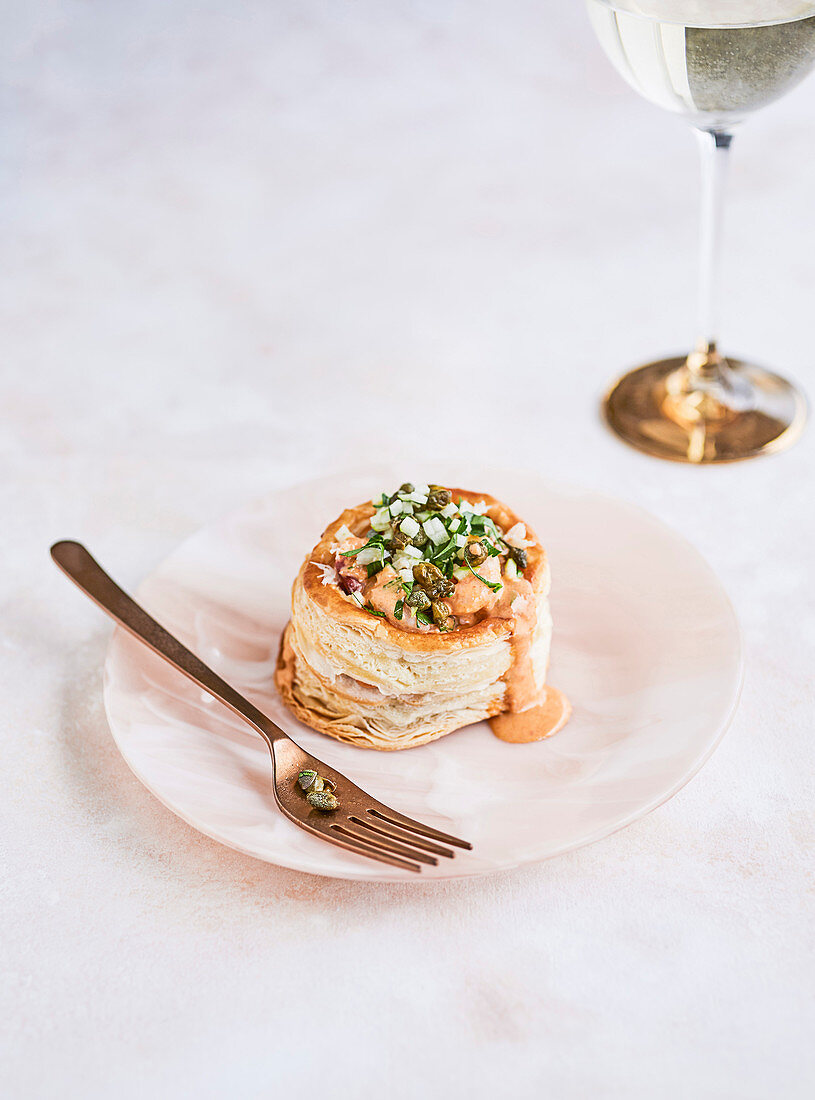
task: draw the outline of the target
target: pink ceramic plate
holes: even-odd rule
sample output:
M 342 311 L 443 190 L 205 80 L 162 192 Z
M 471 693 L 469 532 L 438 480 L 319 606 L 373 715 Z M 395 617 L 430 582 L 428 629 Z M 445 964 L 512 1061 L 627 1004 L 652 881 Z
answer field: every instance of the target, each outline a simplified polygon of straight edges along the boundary
M 140 597 L 151 612 L 302 744 L 387 804 L 473 842 L 476 848 L 415 877 L 343 852 L 298 830 L 276 810 L 270 788 L 269 752 L 249 728 L 119 629 L 113 637 L 106 665 L 105 700 L 113 735 L 130 768 L 165 805 L 200 831 L 240 851 L 283 866 L 348 879 L 415 881 L 482 874 L 542 860 L 604 837 L 641 817 L 677 792 L 703 764 L 724 732 L 735 709 L 741 681 L 740 636 L 733 609 L 711 569 L 686 541 L 643 511 L 616 499 L 543 481 L 535 475 L 449 468 L 381 470 L 312 482 L 273 494 L 201 530 L 172 553 L 140 588 Z M 496 740 L 485 723 L 465 728 L 430 745 L 391 754 L 345 746 L 306 729 L 283 707 L 271 684 L 279 637 L 288 617 L 290 584 L 304 555 L 340 510 L 409 477 L 481 488 L 506 501 L 536 529 L 550 555 L 553 576 L 552 607 L 555 625 L 550 682 L 570 696 L 575 710 L 568 727 L 548 741 L 514 747 Z

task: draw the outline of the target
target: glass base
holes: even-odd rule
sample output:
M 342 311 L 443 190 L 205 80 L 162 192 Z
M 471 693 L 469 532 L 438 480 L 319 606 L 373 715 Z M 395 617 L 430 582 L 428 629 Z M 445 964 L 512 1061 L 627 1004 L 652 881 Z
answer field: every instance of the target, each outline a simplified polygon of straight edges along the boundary
M 713 348 L 684 358 L 678 357 L 652 362 L 625 375 L 611 388 L 604 401 L 603 414 L 610 428 L 628 444 L 652 456 L 684 463 L 703 464 L 731 462 L 786 449 L 800 437 L 806 418 L 806 399 L 794 386 L 776 374 L 741 360 L 723 360 Z

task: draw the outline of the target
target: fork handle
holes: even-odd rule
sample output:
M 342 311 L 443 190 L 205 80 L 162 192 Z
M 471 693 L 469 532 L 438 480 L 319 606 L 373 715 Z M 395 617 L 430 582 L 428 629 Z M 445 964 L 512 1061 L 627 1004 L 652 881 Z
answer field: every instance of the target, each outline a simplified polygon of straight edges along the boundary
M 87 596 L 120 625 L 202 688 L 246 720 L 272 745 L 274 741 L 288 738 L 275 724 L 158 623 L 138 604 L 114 582 L 83 545 L 75 541 L 66 540 L 55 543 L 51 548 L 51 556 L 57 565 Z

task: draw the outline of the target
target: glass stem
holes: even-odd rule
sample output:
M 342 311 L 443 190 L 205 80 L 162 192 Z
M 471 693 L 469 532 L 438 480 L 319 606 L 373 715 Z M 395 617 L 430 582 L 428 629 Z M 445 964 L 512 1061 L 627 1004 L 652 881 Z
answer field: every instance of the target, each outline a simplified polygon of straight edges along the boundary
M 702 183 L 698 300 L 698 328 L 697 353 L 690 357 L 688 364 L 692 372 L 704 373 L 706 368 L 715 370 L 718 363 L 717 344 L 719 296 L 725 187 L 732 135 L 730 131 L 715 129 L 698 129 L 696 133 L 699 142 L 701 158 Z

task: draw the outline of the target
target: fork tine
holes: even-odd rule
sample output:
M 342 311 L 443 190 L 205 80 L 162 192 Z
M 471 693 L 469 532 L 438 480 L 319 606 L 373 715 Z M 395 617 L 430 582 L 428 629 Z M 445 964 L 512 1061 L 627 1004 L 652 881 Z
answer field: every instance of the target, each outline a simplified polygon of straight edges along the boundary
M 411 846 L 424 849 L 429 852 L 449 858 L 454 858 L 455 853 L 449 849 L 436 844 L 431 841 L 412 833 L 401 827 L 393 826 L 389 829 L 378 827 L 369 820 L 365 821 L 355 816 L 350 816 L 349 820 L 367 830 L 392 840 L 403 842 Z M 384 819 L 380 819 L 384 825 Z
M 387 864 L 420 873 L 422 869 L 419 864 L 410 860 L 401 858 L 397 855 L 355 836 L 351 833 L 345 833 L 335 826 L 330 831 L 317 833 L 320 837 L 356 854 Z
M 365 812 L 392 825 L 406 829 L 436 840 L 442 841 L 467 850 L 472 850 L 472 844 L 466 841 L 430 827 L 399 813 L 388 807 L 369 809 Z
M 333 832 L 353 838 L 354 840 L 384 851 L 413 860 L 416 860 L 435 867 L 439 862 L 433 855 L 414 849 L 385 837 L 381 839 L 371 834 L 367 835 L 361 833 L 346 825 L 334 824 L 330 827 Z

